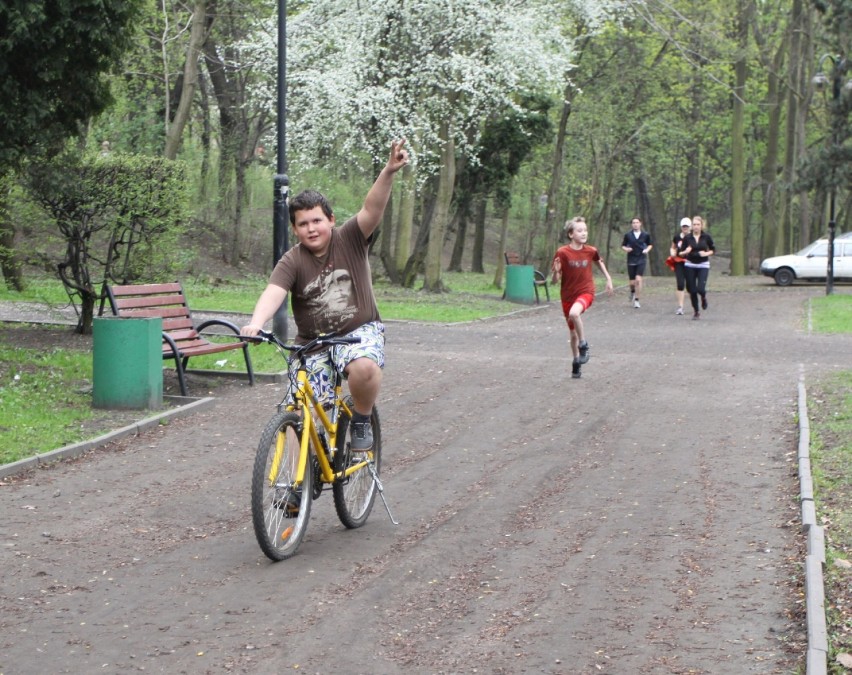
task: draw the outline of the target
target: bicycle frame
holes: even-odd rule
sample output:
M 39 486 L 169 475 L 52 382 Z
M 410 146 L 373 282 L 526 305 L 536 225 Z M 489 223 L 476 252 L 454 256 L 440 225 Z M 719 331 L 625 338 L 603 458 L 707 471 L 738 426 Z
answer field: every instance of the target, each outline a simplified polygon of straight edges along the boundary
M 303 358 L 299 358 L 294 395 L 294 402 L 286 406 L 286 410 L 299 412 L 302 419 L 299 460 L 293 487 L 298 487 L 303 483 L 310 453 L 311 442 L 320 468 L 319 480 L 326 485 L 343 479 L 362 469 L 367 465 L 372 453 L 364 453 L 365 459 L 335 473 L 331 465 L 331 458 L 337 447 L 337 437 L 341 411 L 351 419 L 353 412 L 342 396 L 342 379 L 339 373 L 335 372 L 334 389 L 334 402 L 329 414 L 319 403 L 308 379 L 306 365 Z M 277 474 L 284 447 L 284 436 L 280 433 L 276 443 L 276 452 L 270 468 L 269 479 L 272 482 Z M 320 437 L 319 428 L 324 429 L 326 433 L 325 442 Z

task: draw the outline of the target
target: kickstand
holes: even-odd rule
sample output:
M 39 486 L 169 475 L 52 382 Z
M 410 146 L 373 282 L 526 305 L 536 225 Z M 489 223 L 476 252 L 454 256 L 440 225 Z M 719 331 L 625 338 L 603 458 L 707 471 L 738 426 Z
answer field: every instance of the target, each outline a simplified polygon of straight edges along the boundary
M 394 525 L 399 525 L 399 522 L 394 518 L 384 495 L 384 489 L 376 471 L 373 462 L 368 462 L 368 468 L 371 474 L 373 480 L 377 488 L 382 501 L 390 519 Z

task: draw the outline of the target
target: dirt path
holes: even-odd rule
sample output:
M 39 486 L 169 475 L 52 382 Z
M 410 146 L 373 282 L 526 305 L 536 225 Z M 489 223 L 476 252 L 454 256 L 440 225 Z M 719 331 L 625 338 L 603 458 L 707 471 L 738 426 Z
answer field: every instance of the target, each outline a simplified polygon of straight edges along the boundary
M 456 326 L 390 324 L 382 411 L 387 495 L 401 524 L 393 527 L 379 503 L 365 529 L 346 532 L 336 519 L 330 495 L 321 496 L 299 556 L 279 564 L 267 562 L 255 544 L 248 506 L 249 473 L 256 441 L 281 392 L 277 385 L 223 387 L 215 408 L 77 460 L 0 484 L 3 586 L 0 595 L 0 673 L 279 673 L 292 670 L 309 673 L 783 673 L 802 663 L 784 645 L 802 638 L 789 616 L 801 611 L 789 584 L 798 571 L 795 405 L 801 366 L 811 373 L 849 366 L 850 338 L 809 335 L 803 328 L 803 303 L 818 287 L 779 290 L 753 279 L 742 292 L 715 292 L 701 322 L 674 316 L 668 283 L 645 295 L 641 311 L 629 308 L 625 295 L 599 300 L 587 317 L 592 357 L 580 380 L 571 380 L 564 323 L 557 304 L 499 320 Z

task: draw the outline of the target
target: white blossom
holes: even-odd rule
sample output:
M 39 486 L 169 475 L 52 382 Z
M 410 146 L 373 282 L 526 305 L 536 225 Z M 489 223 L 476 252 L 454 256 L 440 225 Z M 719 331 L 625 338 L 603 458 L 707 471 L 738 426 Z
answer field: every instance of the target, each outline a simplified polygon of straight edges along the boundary
M 332 148 L 338 160 L 363 169 L 374 158 L 382 162 L 390 139 L 406 136 L 422 169 L 433 169 L 440 151 L 437 129 L 442 121 L 449 121 L 458 147 L 463 153 L 475 144 L 482 120 L 490 113 L 517 106 L 521 95 L 535 93 L 558 96 L 569 78 L 574 50 L 572 26 L 579 21 L 585 25 L 587 35 L 625 3 L 585 0 L 557 3 L 538 0 L 374 0 L 370 2 L 346 0 L 317 0 L 287 19 L 287 150 L 305 167 L 329 162 Z M 239 48 L 264 74 L 252 91 L 253 100 L 276 108 L 277 26 L 274 17 Z

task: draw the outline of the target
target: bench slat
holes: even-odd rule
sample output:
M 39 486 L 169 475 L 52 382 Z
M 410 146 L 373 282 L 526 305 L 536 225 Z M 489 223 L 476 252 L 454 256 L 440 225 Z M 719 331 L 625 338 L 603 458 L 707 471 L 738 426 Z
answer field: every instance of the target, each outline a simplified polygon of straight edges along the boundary
M 155 296 L 136 296 L 132 297 L 126 296 L 116 300 L 119 310 L 129 310 L 151 308 L 161 308 L 172 307 L 181 308 L 185 311 L 188 311 L 185 297 L 181 295 L 157 295 Z
M 144 295 L 174 293 L 183 293 L 181 283 L 174 283 L 152 284 L 128 285 L 122 285 L 110 286 L 111 291 L 115 297 L 130 295 Z

